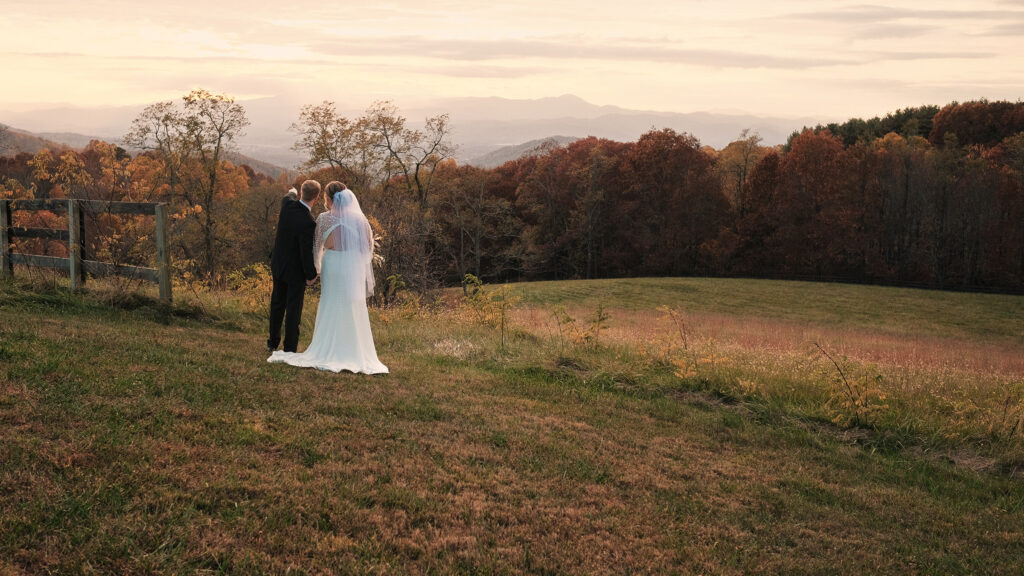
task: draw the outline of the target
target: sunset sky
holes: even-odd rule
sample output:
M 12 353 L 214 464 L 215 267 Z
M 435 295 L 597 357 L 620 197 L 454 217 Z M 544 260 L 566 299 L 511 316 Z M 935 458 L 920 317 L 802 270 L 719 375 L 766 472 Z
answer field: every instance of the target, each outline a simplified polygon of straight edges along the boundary
M 745 1 L 649 0 L 610 2 L 575 0 L 519 0 L 513 3 L 449 0 L 360 3 L 299 0 L 275 3 L 231 0 L 181 0 L 156 3 L 136 0 L 0 0 L 0 70 L 4 79 L 0 110 L 19 110 L 64 102 L 82 106 L 143 104 L 179 97 L 196 86 L 245 98 L 274 95 L 312 103 L 327 99 L 360 110 L 376 99 L 392 99 L 401 106 L 413 106 L 448 97 L 481 96 L 536 98 L 572 93 L 594 103 L 672 112 L 741 111 L 765 115 L 830 117 L 873 116 L 903 107 L 980 98 L 1018 100 L 1024 97 L 1024 0 L 830 2 L 806 0 Z

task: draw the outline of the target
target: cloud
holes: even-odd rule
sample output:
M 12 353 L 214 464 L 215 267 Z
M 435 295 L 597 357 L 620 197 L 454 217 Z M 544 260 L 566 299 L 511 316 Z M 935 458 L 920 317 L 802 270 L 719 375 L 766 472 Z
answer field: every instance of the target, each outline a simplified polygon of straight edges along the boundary
M 680 48 L 669 46 L 628 44 L 613 42 L 594 44 L 574 42 L 570 39 L 546 40 L 440 40 L 414 36 L 406 36 L 324 44 L 309 47 L 311 51 L 337 56 L 416 56 L 424 58 L 474 62 L 533 59 L 545 59 L 558 61 L 581 60 L 610 61 L 629 61 L 703 66 L 713 68 L 752 69 L 758 68 L 800 70 L 832 66 L 853 66 L 888 61 L 983 59 L 994 57 L 994 53 L 979 51 L 875 51 L 847 52 L 843 58 L 827 57 L 792 57 L 746 52 Z M 502 67 L 478 67 L 483 71 L 490 69 L 503 75 L 512 73 Z M 505 77 L 519 77 L 513 74 Z
M 892 24 L 876 24 L 871 26 L 866 26 L 857 31 L 857 37 L 861 39 L 904 39 L 923 36 L 940 29 L 938 26 L 918 25 Z
M 981 59 L 992 58 L 996 54 L 980 52 L 890 52 L 878 52 L 874 54 L 873 62 L 882 61 L 906 61 L 929 60 L 970 59 Z
M 157 62 L 170 62 L 200 66 L 214 67 L 221 65 L 227 66 L 226 70 L 233 71 L 231 66 L 259 64 L 276 66 L 281 65 L 306 66 L 310 65 L 327 66 L 336 64 L 323 58 L 290 58 L 269 60 L 265 58 L 238 56 L 189 56 L 167 55 L 99 55 L 75 52 L 0 52 L 0 56 L 26 58 L 36 58 L 60 60 L 84 59 L 94 64 L 105 62 L 115 63 L 119 62 L 134 63 Z
M 991 28 L 982 34 L 982 36 L 993 36 L 997 37 L 1001 36 L 1020 37 L 1024 37 L 1024 20 L 1016 22 L 1007 23 Z M 1024 0 L 1021 1 L 1022 5 L 1024 5 Z
M 433 68 L 428 71 L 439 75 L 461 78 L 503 78 L 510 79 L 523 78 L 551 72 L 552 68 L 529 67 L 488 66 L 456 66 Z
M 803 69 L 852 63 L 848 60 L 834 58 L 777 56 L 760 53 L 699 49 L 686 49 L 669 46 L 628 44 L 611 41 L 598 44 L 585 42 L 575 38 L 549 39 L 459 40 L 453 39 L 434 39 L 418 35 L 345 40 L 308 46 L 312 51 L 335 56 L 395 56 L 420 57 L 460 61 L 480 61 L 525 59 L 628 61 L 643 61 L 659 63 L 674 63 L 726 68 L 758 68 Z
M 957 35 L 966 38 L 1016 36 L 1024 33 L 1024 10 L 1002 9 L 966 9 L 960 10 L 912 9 L 880 5 L 856 5 L 827 10 L 789 13 L 777 19 L 781 21 L 806 21 L 840 26 L 845 36 L 853 40 L 906 40 L 933 35 L 945 36 L 947 44 L 950 36 Z M 1024 0 L 1000 2 L 1005 5 L 1024 6 Z M 979 29 L 985 30 L 981 32 L 972 32 Z
M 1019 19 L 1024 17 L 1024 12 L 1012 10 L 947 10 L 907 9 L 875 5 L 859 5 L 840 8 L 833 10 L 795 13 L 787 14 L 784 18 L 835 22 L 842 23 L 888 23 L 901 20 L 957 21 L 957 22 L 985 20 Z

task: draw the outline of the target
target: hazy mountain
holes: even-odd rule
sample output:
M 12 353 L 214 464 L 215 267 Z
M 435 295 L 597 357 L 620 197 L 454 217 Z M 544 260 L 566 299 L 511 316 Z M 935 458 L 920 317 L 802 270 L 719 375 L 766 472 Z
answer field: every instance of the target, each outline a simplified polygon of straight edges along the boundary
M 478 158 L 500 147 L 550 137 L 556 134 L 578 138 L 593 136 L 626 142 L 633 141 L 652 129 L 669 128 L 694 135 L 703 144 L 720 149 L 739 137 L 741 130 L 748 129 L 758 132 L 766 145 L 783 144 L 795 130 L 822 122 L 814 118 L 787 118 L 765 117 L 739 113 L 681 113 L 629 110 L 613 106 L 597 106 L 570 95 L 536 100 L 512 100 L 500 98 L 465 98 L 439 102 L 435 108 L 450 111 L 455 140 L 460 146 L 460 159 Z
M 515 100 L 495 97 L 485 98 L 462 98 L 439 101 L 428 108 L 409 111 L 410 120 L 445 111 L 449 113 L 453 130 L 453 139 L 460 148 L 456 158 L 462 162 L 473 162 L 498 149 L 559 135 L 576 138 L 594 136 L 625 142 L 634 141 L 649 130 L 667 128 L 692 134 L 703 144 L 720 149 L 739 137 L 743 129 L 759 132 L 765 145 L 783 144 L 795 130 L 821 123 L 823 119 L 766 117 L 740 113 L 712 113 L 706 112 L 684 113 L 632 110 L 614 106 L 597 106 L 570 94 L 561 97 L 532 100 Z
M 59 142 L 45 138 L 41 135 L 34 134 L 21 130 L 12 127 L 8 127 L 3 147 L 2 154 L 8 156 L 12 156 L 23 152 L 31 154 L 35 154 L 43 149 L 49 149 L 55 151 L 67 149 L 69 147 Z
M 471 161 L 502 148 L 561 135 L 574 138 L 594 136 L 621 141 L 633 141 L 651 129 L 669 128 L 694 135 L 705 145 L 721 148 L 738 137 L 743 128 L 758 131 L 766 145 L 783 144 L 793 131 L 822 122 L 827 119 L 766 117 L 739 113 L 683 113 L 631 110 L 615 106 L 597 106 L 570 94 L 558 97 L 524 100 L 495 97 L 446 99 L 424 106 L 401 110 L 412 127 L 421 126 L 424 118 L 441 113 L 450 114 L 453 141 L 458 147 L 456 158 L 461 162 Z M 303 104 L 317 103 L 282 97 L 242 101 L 251 124 L 237 143 L 240 153 L 276 166 L 293 167 L 302 161 L 301 155 L 290 149 L 297 137 L 288 128 L 297 118 Z M 0 111 L 0 122 L 22 127 L 37 133 L 94 134 L 107 141 L 118 142 L 144 107 L 134 106 L 87 109 L 66 106 L 26 111 Z M 358 108 L 349 102 L 336 102 L 340 113 L 352 117 L 358 116 L 369 102 Z
M 63 142 L 74 148 L 85 147 L 90 139 L 98 139 L 121 145 L 123 136 L 130 131 L 132 122 L 146 106 L 132 106 L 88 108 L 67 106 L 13 111 L 0 110 L 0 122 L 19 127 L 37 134 L 52 136 L 52 140 Z M 240 154 L 267 164 L 260 170 L 268 174 L 292 168 L 301 161 L 301 156 L 289 149 L 295 142 L 295 135 L 287 130 L 297 117 L 301 103 L 280 98 L 265 98 L 243 102 L 251 124 L 236 144 Z M 255 169 L 252 162 L 245 162 Z
M 8 134 L 4 155 L 14 155 L 21 152 L 34 154 L 45 148 L 53 150 L 75 149 L 79 150 L 83 149 L 93 140 L 109 141 L 117 144 L 119 139 L 100 137 L 68 132 L 58 132 L 34 133 L 11 127 Z M 243 154 L 239 151 L 227 151 L 225 158 L 236 165 L 246 164 L 255 171 L 276 179 L 279 175 L 290 171 L 268 162 Z
M 540 152 L 544 148 L 549 145 L 554 146 L 564 146 L 579 139 L 575 137 L 555 136 L 549 138 L 534 140 L 518 145 L 505 146 L 491 152 L 478 157 L 469 159 L 466 163 L 483 168 L 491 168 L 499 166 L 509 161 Z
M 91 141 L 96 140 L 111 142 L 113 139 L 68 132 L 41 132 L 34 135 L 42 139 L 60 144 L 73 149 L 84 149 Z
M 100 139 L 111 142 L 116 142 L 129 130 L 131 122 L 143 110 L 144 106 L 100 107 L 87 108 L 67 105 L 20 111 L 0 111 L 0 122 L 38 134 L 45 133 L 69 133 L 94 135 Z
M 464 121 L 488 121 L 498 119 L 515 122 L 551 118 L 595 118 L 603 115 L 625 113 L 643 113 L 612 106 L 596 106 L 576 96 L 567 94 L 563 96 L 524 100 L 510 99 L 499 97 L 478 97 L 456 98 L 438 101 L 427 109 L 414 110 L 409 116 L 418 118 L 424 115 L 435 113 L 430 110 L 447 110 L 452 118 Z

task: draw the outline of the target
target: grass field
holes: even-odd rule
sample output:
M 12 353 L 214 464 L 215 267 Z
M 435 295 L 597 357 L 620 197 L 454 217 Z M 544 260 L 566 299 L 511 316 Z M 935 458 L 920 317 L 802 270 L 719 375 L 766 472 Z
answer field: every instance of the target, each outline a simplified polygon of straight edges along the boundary
M 657 353 L 674 345 L 678 363 L 681 325 L 689 342 L 690 384 L 739 400 L 754 400 L 802 417 L 848 420 L 854 412 L 859 423 L 900 443 L 936 448 L 969 446 L 970 459 L 978 466 L 1024 467 L 1020 445 L 1024 417 L 1024 297 L 1010 295 L 968 294 L 885 287 L 779 281 L 720 279 L 643 279 L 531 284 L 523 288 L 525 307 L 517 312 L 521 324 L 554 337 L 558 332 L 551 310 L 563 306 L 582 326 L 600 305 L 611 318 L 602 335 L 607 342 Z M 675 323 L 657 308 L 667 305 L 678 311 Z M 837 409 L 851 398 L 859 404 L 852 410 Z M 844 378 L 823 352 L 827 352 L 845 372 Z M 694 369 L 700 358 L 716 359 L 714 367 L 705 361 Z
M 392 371 L 388 377 L 337 375 L 265 363 L 263 320 L 226 296 L 202 295 L 202 306 L 182 295 L 173 309 L 139 298 L 112 307 L 100 294 L 78 295 L 21 284 L 0 284 L 0 574 L 78 573 L 671 574 L 1017 574 L 1024 549 L 1023 433 L 1010 425 L 1024 393 L 1024 298 L 855 286 L 739 280 L 667 279 L 530 284 L 514 287 L 522 296 L 504 349 L 497 329 L 473 320 L 474 311 L 449 305 L 372 312 L 379 355 Z M 832 353 L 866 404 L 843 406 L 843 385 L 814 342 Z M 610 317 L 596 341 L 571 337 L 590 330 L 587 320 L 600 305 Z M 656 310 L 662 305 L 677 311 L 677 323 Z
M 879 286 L 768 280 L 698 278 L 644 278 L 565 282 L 539 282 L 523 285 L 523 304 L 541 307 L 561 304 L 591 309 L 598 304 L 635 311 L 653 310 L 662 305 L 670 305 L 685 310 L 708 314 L 763 318 L 828 326 L 869 329 L 895 335 L 968 337 L 974 339 L 1005 339 L 1020 345 L 1024 344 L 1024 299 L 1015 295 L 964 293 Z

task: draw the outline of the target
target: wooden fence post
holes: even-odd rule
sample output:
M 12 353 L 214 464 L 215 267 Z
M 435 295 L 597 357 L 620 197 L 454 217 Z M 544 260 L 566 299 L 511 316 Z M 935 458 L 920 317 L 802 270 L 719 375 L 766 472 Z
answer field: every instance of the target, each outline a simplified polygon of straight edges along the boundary
M 10 229 L 12 222 L 11 212 L 8 199 L 0 199 L 0 277 L 6 278 L 13 276 L 13 262 L 11 256 L 10 233 Z
M 80 203 L 79 224 L 79 229 L 80 261 L 88 260 L 88 255 L 86 251 L 85 211 L 81 211 L 81 205 Z M 85 284 L 87 277 L 87 272 L 83 264 L 80 271 L 80 278 L 83 285 Z
M 81 217 L 81 211 L 77 201 L 73 199 L 68 199 L 68 223 L 69 237 L 68 241 L 69 261 L 69 286 L 72 291 L 78 290 L 81 286 L 82 261 L 81 258 L 81 245 L 79 239 L 79 220 Z
M 160 299 L 167 302 L 171 302 L 172 296 L 170 274 L 170 266 L 169 253 L 167 239 L 167 204 L 158 204 L 155 208 L 156 230 L 157 260 L 157 266 L 159 281 L 159 289 Z

